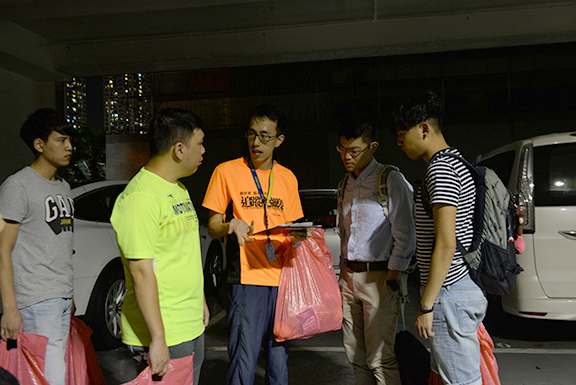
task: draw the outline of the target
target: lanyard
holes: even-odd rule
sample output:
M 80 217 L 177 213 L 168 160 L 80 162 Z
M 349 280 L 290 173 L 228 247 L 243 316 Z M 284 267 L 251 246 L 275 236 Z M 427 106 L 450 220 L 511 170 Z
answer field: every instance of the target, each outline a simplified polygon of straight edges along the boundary
M 251 160 L 248 160 L 251 172 L 260 196 L 261 200 L 264 205 L 264 209 L 265 227 L 266 225 L 268 243 L 270 243 L 270 239 L 269 235 L 270 235 L 268 218 L 267 213 L 267 208 L 271 198 L 273 186 L 273 170 L 274 162 L 272 162 L 272 166 L 270 171 L 269 180 L 269 185 L 268 194 L 266 198 L 264 197 L 263 190 L 256 171 Z

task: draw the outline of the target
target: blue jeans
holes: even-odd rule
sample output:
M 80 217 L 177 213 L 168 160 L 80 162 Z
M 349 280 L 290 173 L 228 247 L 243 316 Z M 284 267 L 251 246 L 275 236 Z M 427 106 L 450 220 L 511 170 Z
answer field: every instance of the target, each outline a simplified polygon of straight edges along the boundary
M 252 385 L 254 381 L 258 358 L 262 346 L 266 365 L 265 385 L 288 385 L 288 371 L 287 366 L 289 342 L 276 342 L 273 332 L 275 309 L 278 288 L 274 287 L 234 284 L 227 287 L 231 306 L 228 313 L 228 326 L 229 334 L 228 351 L 230 359 L 230 363 L 227 375 L 227 385 Z
M 477 330 L 486 313 L 487 307 L 487 301 L 483 293 L 467 274 L 466 276 L 454 284 L 442 287 L 434 305 L 432 330 L 435 334 L 430 340 L 432 344 L 431 355 L 431 369 L 440 375 L 444 383 L 454 385 L 482 385 L 480 366 L 480 348 L 477 334 Z
M 66 345 L 70 329 L 71 311 L 72 299 L 58 298 L 54 298 L 31 305 L 20 310 L 23 320 L 23 331 L 44 336 L 48 338 L 45 363 L 45 377 L 51 385 L 64 385 L 66 372 L 65 357 Z

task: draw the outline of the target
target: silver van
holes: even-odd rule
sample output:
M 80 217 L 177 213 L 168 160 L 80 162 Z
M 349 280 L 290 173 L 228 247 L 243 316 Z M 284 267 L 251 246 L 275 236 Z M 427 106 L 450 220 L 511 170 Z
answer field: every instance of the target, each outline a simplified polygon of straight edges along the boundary
M 489 167 L 495 171 L 509 188 L 518 203 L 524 205 L 526 212 L 526 219 L 524 229 L 525 251 L 517 256 L 517 261 L 524 270 L 517 278 L 517 285 L 512 293 L 502 298 L 502 307 L 505 312 L 521 317 L 562 320 L 576 320 L 576 132 L 567 132 L 540 136 L 512 143 L 482 156 L 479 164 Z

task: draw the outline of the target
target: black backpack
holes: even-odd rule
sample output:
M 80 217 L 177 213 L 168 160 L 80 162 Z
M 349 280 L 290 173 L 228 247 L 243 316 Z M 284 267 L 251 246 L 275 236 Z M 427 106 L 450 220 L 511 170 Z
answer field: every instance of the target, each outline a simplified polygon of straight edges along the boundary
M 18 381 L 11 373 L 4 369 L 0 367 L 0 385 L 19 385 Z
M 473 166 L 463 158 L 453 153 L 447 152 L 441 155 L 458 159 L 465 165 L 472 175 L 476 189 L 476 197 L 473 221 L 473 237 L 471 247 L 467 251 L 462 245 L 458 239 L 456 239 L 457 246 L 468 266 L 470 276 L 477 285 L 489 294 L 498 295 L 505 295 L 510 293 L 515 285 L 517 275 L 523 270 L 516 262 L 516 253 L 514 241 L 514 218 L 517 214 L 511 193 L 493 170 L 483 166 Z M 423 185 L 421 191 L 423 204 L 427 213 L 432 217 L 432 211 L 429 199 Z

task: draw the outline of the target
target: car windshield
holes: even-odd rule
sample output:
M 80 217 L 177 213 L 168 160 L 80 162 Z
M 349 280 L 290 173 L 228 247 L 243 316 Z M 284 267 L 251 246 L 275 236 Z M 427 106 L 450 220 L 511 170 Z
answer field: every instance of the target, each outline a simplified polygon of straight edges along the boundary
M 330 191 L 328 192 L 300 192 L 300 196 L 304 215 L 303 221 L 310 221 L 317 225 L 321 225 L 325 228 L 334 228 L 336 223 L 337 201 L 336 193 Z
M 75 210 L 74 214 L 75 218 L 91 221 L 105 222 L 110 223 L 110 218 L 113 206 L 117 197 L 125 189 L 125 184 L 108 186 L 92 191 L 86 193 L 76 198 L 75 199 Z

